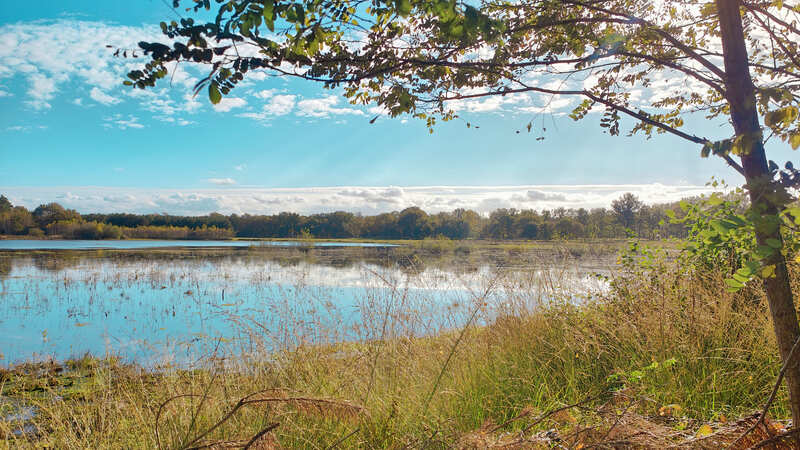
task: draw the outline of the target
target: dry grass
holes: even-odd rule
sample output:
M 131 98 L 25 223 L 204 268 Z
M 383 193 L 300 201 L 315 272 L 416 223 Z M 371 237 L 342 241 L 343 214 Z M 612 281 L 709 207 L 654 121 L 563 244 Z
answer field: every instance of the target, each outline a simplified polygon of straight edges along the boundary
M 19 448 L 265 448 L 546 448 L 557 442 L 567 447 L 646 447 L 679 446 L 713 449 L 712 440 L 695 436 L 709 424 L 717 439 L 727 439 L 752 423 L 745 420 L 765 401 L 780 365 L 763 296 L 756 288 L 735 294 L 726 293 L 722 278 L 713 274 L 690 274 L 664 259 L 645 270 L 630 271 L 612 281 L 610 290 L 578 303 L 559 286 L 559 273 L 490 280 L 454 313 L 473 319 L 464 327 L 436 326 L 432 336 L 414 332 L 431 314 L 400 288 L 371 293 L 366 304 L 370 310 L 355 341 L 306 344 L 296 339 L 269 355 L 245 355 L 232 360 L 209 359 L 202 368 L 150 371 L 113 361 L 81 360 L 68 367 L 19 367 L 0 375 L 1 393 L 36 409 L 29 421 L 0 420 L 0 446 Z M 779 420 L 788 416 L 785 393 L 781 390 L 771 412 Z M 14 436 L 23 423 L 29 427 L 23 437 Z M 375 274 L 378 283 L 392 283 Z

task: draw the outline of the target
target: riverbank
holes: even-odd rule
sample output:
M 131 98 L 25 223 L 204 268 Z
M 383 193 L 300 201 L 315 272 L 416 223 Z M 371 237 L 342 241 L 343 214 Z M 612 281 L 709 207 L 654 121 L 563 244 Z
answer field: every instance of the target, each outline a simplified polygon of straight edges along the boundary
M 155 372 L 111 360 L 88 359 L 65 366 L 21 366 L 2 373 L 2 396 L 36 409 L 30 420 L 0 422 L 0 435 L 12 447 L 97 448 L 182 448 L 222 442 L 243 444 L 263 430 L 262 441 L 288 448 L 324 448 L 335 444 L 345 448 L 453 447 L 480 448 L 509 444 L 547 447 L 557 439 L 573 446 L 614 441 L 655 445 L 691 442 L 716 431 L 730 434 L 736 420 L 760 409 L 770 392 L 780 366 L 763 294 L 756 287 L 728 294 L 721 276 L 683 270 L 672 261 L 660 260 L 646 268 L 627 271 L 612 280 L 610 289 L 581 304 L 545 295 L 544 287 L 523 286 L 508 295 L 507 310 L 487 326 L 468 326 L 429 337 L 403 337 L 401 331 L 408 318 L 405 311 L 377 310 L 367 339 L 352 343 L 302 344 L 273 353 L 268 360 L 256 354 L 233 360 L 215 358 L 213 353 L 193 370 L 164 367 Z M 782 421 L 789 416 L 784 390 L 779 391 L 770 416 Z M 539 305 L 534 310 L 522 307 L 538 295 Z M 471 303 L 477 312 L 482 306 L 480 294 Z M 15 438 L 15 430 L 26 428 L 25 437 Z
M 269 247 L 271 243 L 280 246 L 315 247 L 324 246 L 336 247 L 379 246 L 407 247 L 434 253 L 468 253 L 475 250 L 499 250 L 512 252 L 545 251 L 571 252 L 578 256 L 585 254 L 598 255 L 616 253 L 628 245 L 629 239 L 582 239 L 560 240 L 486 240 L 473 239 L 455 240 L 443 238 L 409 239 L 372 239 L 350 238 L 343 239 L 287 238 L 235 238 L 220 240 L 183 239 L 163 240 L 141 239 L 116 239 L 94 240 L 63 239 L 58 236 L 43 236 L 35 239 L 23 236 L 0 235 L 0 240 L 50 243 L 63 241 L 63 250 L 69 250 L 71 245 L 76 248 L 81 241 L 87 243 L 84 249 L 101 248 L 113 250 L 117 247 L 125 249 L 139 248 L 145 250 L 163 247 L 230 247 L 234 246 Z M 676 249 L 680 240 L 675 239 L 639 240 L 644 245 L 654 246 L 662 248 Z M 42 250 L 32 244 L 28 250 Z M 147 242 L 159 243 L 148 248 Z

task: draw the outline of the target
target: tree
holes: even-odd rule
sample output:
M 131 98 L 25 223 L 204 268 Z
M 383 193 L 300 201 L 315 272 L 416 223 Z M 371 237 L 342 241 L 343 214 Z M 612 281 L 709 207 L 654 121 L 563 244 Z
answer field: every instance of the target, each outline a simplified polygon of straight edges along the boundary
M 563 217 L 554 224 L 554 231 L 559 237 L 567 239 L 579 237 L 583 235 L 584 231 L 584 227 L 577 220 L 567 217 Z
M 397 227 L 401 238 L 410 239 L 420 239 L 430 235 L 432 230 L 429 220 L 428 214 L 418 207 L 409 207 L 400 212 L 397 222 Z
M 624 193 L 619 199 L 612 201 L 612 208 L 617 217 L 617 220 L 627 229 L 633 228 L 637 213 L 641 210 L 644 205 L 636 196 L 631 193 Z
M 516 229 L 518 237 L 525 239 L 540 239 L 539 230 L 540 219 L 537 213 L 531 210 L 525 210 L 520 213 L 516 220 Z
M 8 200 L 8 198 L 3 195 L 0 195 L 0 213 L 2 213 L 10 211 L 13 207 L 12 203 Z
M 28 233 L 30 229 L 34 228 L 36 225 L 30 212 L 25 208 L 21 206 L 17 206 L 7 211 L 0 212 L 0 234 L 20 235 Z
M 81 221 L 81 216 L 77 211 L 65 208 L 61 205 L 52 201 L 51 203 L 39 205 L 32 213 L 33 216 L 39 227 L 43 229 L 52 223 L 62 221 Z
M 142 42 L 139 49 L 151 58 L 145 67 L 130 72 L 127 84 L 146 89 L 168 75 L 168 63 L 186 61 L 209 64 L 209 75 L 198 83 L 197 90 L 207 90 L 211 103 L 218 103 L 249 71 L 258 70 L 320 82 L 330 88 L 341 88 L 353 104 L 376 104 L 392 117 L 407 113 L 428 123 L 457 118 L 451 101 L 474 101 L 493 96 L 566 95 L 584 99 L 570 114 L 576 120 L 600 114 L 600 126 L 615 136 L 625 127 L 632 133 L 667 133 L 698 145 L 702 157 L 717 156 L 742 175 L 751 199 L 751 217 L 759 246 L 767 249 L 758 256 L 765 273 L 761 278 L 768 298 L 779 349 L 788 368 L 785 373 L 794 422 L 800 424 L 800 363 L 786 360 L 800 334 L 779 228 L 786 214 L 800 216 L 800 211 L 787 209 L 787 188 L 800 185 L 800 173 L 788 162 L 783 170 L 766 158 L 765 143 L 768 138 L 783 140 L 796 149 L 800 144 L 800 119 L 797 90 L 800 85 L 800 58 L 798 52 L 800 6 L 787 1 L 727 0 L 544 0 L 460 2 L 453 0 L 350 0 L 294 2 L 279 0 L 218 0 L 214 21 L 204 24 L 188 19 L 160 25 L 173 45 Z M 729 138 L 715 141 L 684 130 L 702 111 L 708 119 L 724 118 L 731 124 Z M 656 77 L 679 77 L 685 81 L 684 87 L 658 95 L 632 95 L 648 91 Z M 196 11 L 211 8 L 211 0 L 192 0 Z
M 484 235 L 487 237 L 495 239 L 511 239 L 515 237 L 514 228 L 515 220 L 518 214 L 517 210 L 512 208 L 510 209 L 502 208 L 494 211 L 490 214 L 489 221 L 483 231 Z

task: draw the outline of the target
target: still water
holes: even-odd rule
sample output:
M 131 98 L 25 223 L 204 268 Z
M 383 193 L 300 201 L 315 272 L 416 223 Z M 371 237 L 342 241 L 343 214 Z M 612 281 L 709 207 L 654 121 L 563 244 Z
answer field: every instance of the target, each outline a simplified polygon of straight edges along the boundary
M 264 241 L 200 240 L 65 240 L 33 240 L 22 239 L 18 240 L 0 240 L 0 250 L 68 250 L 91 249 L 126 249 L 173 248 L 236 247 L 296 247 L 300 246 L 323 247 L 396 247 L 392 244 L 349 242 L 309 242 L 287 241 Z
M 285 248 L 260 251 L 249 249 L 188 250 L 184 251 L 72 252 L 56 251 L 37 254 L 21 251 L 0 253 L 0 366 L 51 358 L 59 360 L 90 354 L 97 356 L 113 355 L 148 366 L 167 364 L 189 366 L 213 354 L 217 357 L 242 353 L 262 355 L 303 344 L 322 344 L 343 341 L 426 335 L 472 323 L 486 323 L 504 310 L 526 308 L 564 293 L 568 298 L 603 287 L 601 282 L 579 266 L 502 268 L 480 260 L 462 264 L 426 264 L 417 257 L 395 257 L 390 249 L 339 249 L 307 250 Z M 366 259 L 360 252 L 370 252 Z

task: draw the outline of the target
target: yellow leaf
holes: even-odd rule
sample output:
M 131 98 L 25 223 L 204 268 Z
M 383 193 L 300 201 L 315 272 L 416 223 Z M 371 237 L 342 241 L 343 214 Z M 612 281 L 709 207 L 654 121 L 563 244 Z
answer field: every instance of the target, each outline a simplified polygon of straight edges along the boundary
M 75 323 L 75 326 L 78 327 L 83 327 L 89 324 L 88 322 L 84 323 Z
M 789 143 L 793 150 L 797 150 L 800 146 L 800 133 L 795 133 L 797 134 L 792 134 L 789 138 Z
M 658 411 L 659 416 L 673 416 L 679 413 L 682 409 L 680 405 L 674 404 L 671 404 L 660 407 Z
M 704 424 L 698 429 L 696 433 L 696 437 L 700 438 L 705 437 L 710 435 L 714 432 L 711 426 L 707 424 Z

